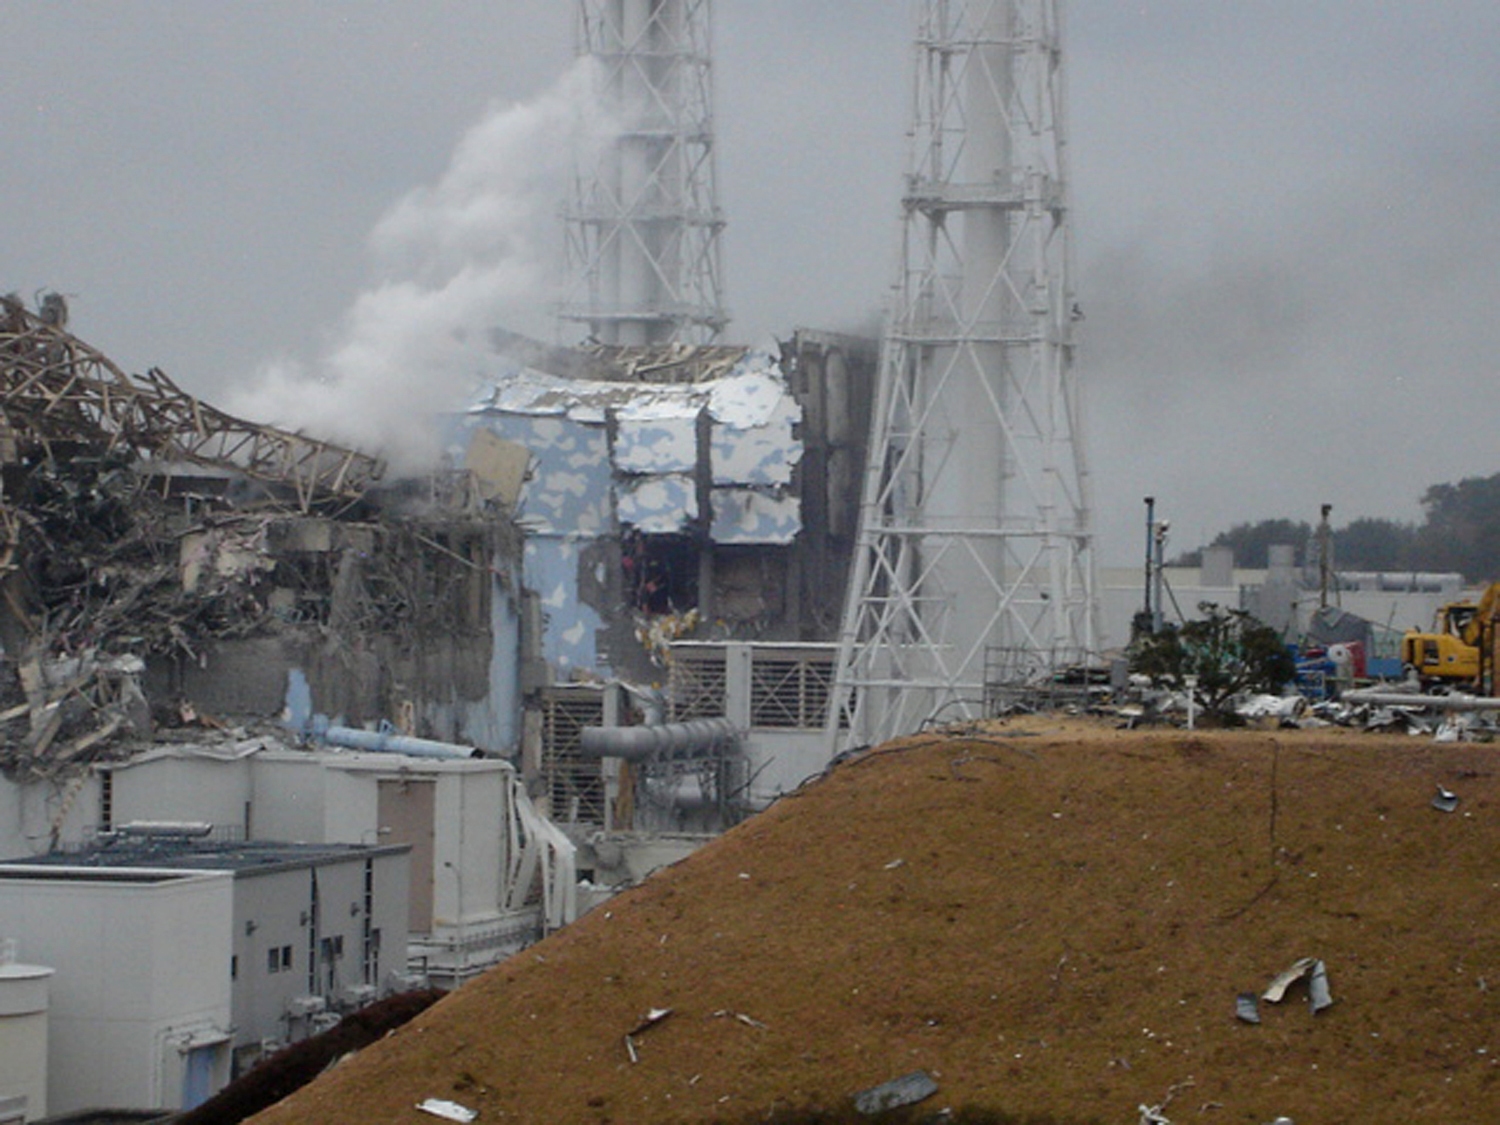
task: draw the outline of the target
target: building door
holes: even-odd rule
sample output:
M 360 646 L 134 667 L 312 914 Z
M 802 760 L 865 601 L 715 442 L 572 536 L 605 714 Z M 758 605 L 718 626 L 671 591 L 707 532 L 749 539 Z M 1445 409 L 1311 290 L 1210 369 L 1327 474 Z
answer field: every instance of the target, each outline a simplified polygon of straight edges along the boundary
M 212 1096 L 214 1067 L 220 1044 L 209 1044 L 192 1047 L 186 1054 L 183 1078 L 181 1108 L 185 1110 L 194 1108 Z
M 391 779 L 378 782 L 378 826 L 382 843 L 410 845 L 409 865 L 409 929 L 412 934 L 430 934 L 432 930 L 433 898 L 435 781 L 431 780 Z

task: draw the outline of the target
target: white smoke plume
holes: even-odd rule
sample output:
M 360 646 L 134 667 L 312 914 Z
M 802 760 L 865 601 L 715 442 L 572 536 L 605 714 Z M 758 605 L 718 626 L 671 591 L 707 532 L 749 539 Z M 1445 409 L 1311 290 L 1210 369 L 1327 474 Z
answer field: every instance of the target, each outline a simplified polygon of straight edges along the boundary
M 369 237 L 379 280 L 354 300 L 324 354 L 312 366 L 293 359 L 270 363 L 225 406 L 234 414 L 347 444 L 387 458 L 397 472 L 430 467 L 437 453 L 433 415 L 462 406 L 481 378 L 495 367 L 488 343 L 491 329 L 537 323 L 556 295 L 552 251 L 561 239 L 555 216 L 580 146 L 604 144 L 615 128 L 599 108 L 595 65 L 581 59 L 546 93 L 530 102 L 494 108 L 461 139 L 444 174 L 436 183 L 413 190 L 382 217 Z

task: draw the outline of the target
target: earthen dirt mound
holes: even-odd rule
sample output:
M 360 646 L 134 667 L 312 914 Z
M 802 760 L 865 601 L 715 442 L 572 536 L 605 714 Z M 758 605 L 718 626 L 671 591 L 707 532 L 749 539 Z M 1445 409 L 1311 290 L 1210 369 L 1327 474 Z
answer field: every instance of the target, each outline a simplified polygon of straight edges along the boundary
M 455 994 L 257 1119 L 258 1123 L 433 1122 L 414 1106 L 432 1096 L 478 1109 L 481 1122 L 602 1123 L 757 1121 L 792 1107 L 843 1108 L 855 1092 L 921 1068 L 940 1088 L 923 1108 L 964 1107 L 1072 1121 L 1136 1122 L 1141 1105 L 1160 1105 L 1173 1123 L 1385 1122 L 1494 1120 L 1500 1109 L 1500 928 L 1500 789 L 1494 748 L 1344 732 L 1158 733 L 1068 729 L 1050 724 L 958 736 L 927 735 L 854 760 Z M 1236 1020 L 1236 1000 L 1303 956 L 1324 960 L 1335 1004 L 1315 1016 L 1298 990 L 1277 1006 L 1261 1002 L 1259 1026 Z M 1456 812 L 1430 806 L 1439 783 L 1460 796 Z M 625 1041 L 652 1008 L 671 1014 Z

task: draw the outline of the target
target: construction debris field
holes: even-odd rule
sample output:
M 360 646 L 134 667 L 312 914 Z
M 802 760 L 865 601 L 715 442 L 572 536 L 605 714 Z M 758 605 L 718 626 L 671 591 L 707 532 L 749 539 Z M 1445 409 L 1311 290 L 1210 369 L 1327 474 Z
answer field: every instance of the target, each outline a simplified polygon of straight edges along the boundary
M 1500 902 L 1500 787 L 1491 746 L 1345 731 L 1139 732 L 1042 718 L 961 733 L 931 733 L 866 752 L 472 983 L 256 1119 L 262 1123 L 424 1121 L 423 1099 L 447 1099 L 478 1111 L 481 1122 L 761 1122 L 778 1111 L 842 1109 L 859 1090 L 923 1069 L 939 1087 L 921 1109 L 987 1110 L 1066 1122 L 1137 1122 L 1145 1105 L 1174 1123 L 1486 1121 L 1500 1105 L 1500 934 L 1492 922 Z M 1333 1005 L 1314 1015 L 1299 984 L 1278 1004 L 1259 1001 L 1259 1025 L 1236 1019 L 1237 997 L 1265 990 L 1275 975 L 1305 956 L 1325 962 Z M 1432 806 L 1440 785 L 1459 798 L 1451 813 Z

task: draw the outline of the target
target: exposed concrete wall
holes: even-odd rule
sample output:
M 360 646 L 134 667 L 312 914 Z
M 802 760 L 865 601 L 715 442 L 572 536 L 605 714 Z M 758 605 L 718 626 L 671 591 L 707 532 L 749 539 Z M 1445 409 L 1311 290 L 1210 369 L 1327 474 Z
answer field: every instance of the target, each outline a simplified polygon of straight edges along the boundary
M 182 699 L 207 716 L 278 718 L 287 710 L 293 673 L 302 675 L 310 693 L 312 711 L 355 727 L 394 720 L 404 713 L 416 721 L 418 735 L 446 741 L 467 741 L 496 753 L 513 749 L 518 739 L 517 720 L 521 665 L 519 613 L 497 581 L 491 598 L 485 599 L 483 627 L 471 634 L 449 636 L 439 643 L 406 648 L 393 637 L 375 635 L 363 638 L 360 650 L 331 642 L 316 642 L 304 633 L 221 642 L 206 647 L 199 662 L 152 662 L 146 689 L 158 703 Z
M 798 630 L 779 639 L 816 641 L 834 639 L 839 628 L 843 598 L 856 539 L 879 349 L 874 340 L 837 334 L 799 330 L 789 345 L 786 365 L 794 392 L 805 413 L 801 433 L 805 450 L 798 470 L 804 530 L 793 549 L 790 590 L 796 592 Z
M 202 653 L 200 661 L 183 661 L 180 672 L 180 693 L 200 711 L 212 715 L 244 715 L 275 716 L 280 712 L 285 700 L 288 667 L 296 658 L 282 638 L 260 638 L 214 644 Z

